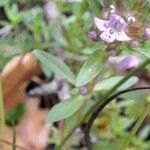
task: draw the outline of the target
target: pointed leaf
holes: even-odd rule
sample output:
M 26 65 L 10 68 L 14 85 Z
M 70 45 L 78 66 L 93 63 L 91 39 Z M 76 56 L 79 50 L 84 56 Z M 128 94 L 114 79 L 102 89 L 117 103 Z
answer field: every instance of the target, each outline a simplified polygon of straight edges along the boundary
M 101 51 L 97 50 L 99 51 L 95 51 L 93 54 L 92 53 L 81 68 L 76 79 L 76 85 L 78 86 L 82 86 L 86 84 L 96 77 L 102 70 L 103 69 L 105 65 L 104 65 L 106 61 L 106 57 L 107 58 L 105 53 Z
M 44 64 L 46 69 L 47 68 L 48 70 L 48 68 L 55 73 L 58 74 L 73 84 L 75 80 L 74 74 L 72 72 L 68 66 L 63 62 L 54 56 L 46 52 L 39 50 L 34 50 L 33 52 L 42 64 L 43 66 Z
M 113 76 L 115 77 L 111 77 L 102 81 L 101 81 L 95 86 L 94 91 L 104 91 L 109 90 L 114 86 L 121 80 L 123 79 L 123 76 Z M 135 77 L 132 77 L 129 79 L 116 90 L 123 90 L 128 88 L 136 84 L 139 80 L 138 78 L 134 76 Z
M 99 16 L 101 13 L 102 6 L 100 4 L 98 0 L 87 0 L 87 1 L 89 5 L 89 6 L 95 14 L 97 16 Z
M 83 96 L 76 96 L 78 97 L 68 99 L 68 100 L 63 101 L 57 104 L 50 110 L 46 119 L 47 124 L 48 123 L 52 123 L 60 120 L 65 119 L 69 117 L 75 113 L 80 108 L 84 102 L 84 100 Z

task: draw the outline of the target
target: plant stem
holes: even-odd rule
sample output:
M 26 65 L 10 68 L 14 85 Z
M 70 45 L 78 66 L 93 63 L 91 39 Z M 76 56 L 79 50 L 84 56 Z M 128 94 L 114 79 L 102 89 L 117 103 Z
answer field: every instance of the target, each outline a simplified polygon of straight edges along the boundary
M 61 148 L 65 143 L 69 137 L 73 134 L 74 130 L 87 118 L 91 113 L 91 111 L 92 113 L 94 109 L 95 110 L 99 104 L 99 102 L 100 102 L 104 99 L 105 99 L 109 96 L 119 87 L 131 77 L 140 70 L 144 68 L 144 67 L 150 63 L 150 59 L 149 59 L 145 61 L 139 66 L 140 67 L 131 72 L 126 76 L 117 84 L 111 89 L 101 98 L 85 113 L 83 117 L 80 117 L 79 122 L 73 126 L 69 133 L 66 135 L 64 137 L 60 144 L 56 147 L 56 150 L 61 150 Z
M 150 87 L 135 87 L 137 88 L 132 88 L 124 90 L 121 91 L 107 98 L 100 103 L 100 104 L 91 116 L 89 120 L 86 125 L 84 132 L 85 136 L 85 139 L 86 145 L 91 145 L 90 147 L 92 147 L 92 144 L 90 138 L 89 134 L 90 132 L 91 127 L 94 121 L 102 110 L 103 110 L 104 107 L 113 100 L 114 100 L 121 95 L 126 93 L 139 90 L 143 90 L 150 89 Z M 87 147 L 89 149 L 87 150 L 91 150 L 91 148 Z
M 121 144 L 120 150 L 127 150 L 125 149 L 129 146 L 128 145 L 134 136 L 141 125 L 145 118 L 147 114 L 150 110 L 150 104 L 148 105 L 147 106 L 143 113 L 139 118 L 134 126 L 132 130 L 129 134 L 125 139 L 123 142 L 122 146 Z
M 5 139 L 5 116 L 4 111 L 3 96 L 2 81 L 2 79 L 1 74 L 0 76 L 0 137 L 4 139 Z M 3 143 L 2 145 L 2 149 L 6 149 L 4 148 L 5 146 Z
M 13 150 L 16 150 L 16 130 L 14 122 L 13 123 Z
M 14 144 L 1 138 L 0 137 L 0 142 L 4 142 L 3 143 L 11 146 L 15 146 L 17 149 L 24 150 L 30 150 L 23 147 L 18 145 L 14 145 Z

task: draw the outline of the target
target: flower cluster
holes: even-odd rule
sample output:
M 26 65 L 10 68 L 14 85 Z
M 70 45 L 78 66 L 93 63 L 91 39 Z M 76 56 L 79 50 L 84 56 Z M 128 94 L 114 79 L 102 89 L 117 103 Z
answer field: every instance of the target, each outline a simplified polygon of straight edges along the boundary
M 123 17 L 117 14 L 116 11 L 115 6 L 111 5 L 110 6 L 110 10 L 106 18 L 108 19 L 104 20 L 103 20 L 97 17 L 94 18 L 94 22 L 96 26 L 100 31 L 101 32 L 100 37 L 101 39 L 107 43 L 112 43 L 116 41 L 123 42 L 131 41 L 130 42 L 130 46 L 137 47 L 139 46 L 139 42 L 132 38 L 131 33 L 130 34 L 131 37 L 128 36 L 128 33 L 129 31 L 125 29 L 129 29 L 131 24 L 137 21 L 136 20 L 131 14 L 129 14 L 123 18 Z M 146 40 L 150 39 L 150 28 L 146 28 L 143 34 L 143 35 L 140 36 L 143 37 L 144 40 Z M 91 31 L 88 36 L 91 40 L 96 41 L 97 37 L 98 37 L 96 32 L 95 31 Z M 139 31 L 134 31 L 137 32 Z
M 136 48 L 140 46 L 139 41 L 131 37 L 128 36 L 131 34 L 126 33 L 127 30 L 131 24 L 134 24 L 134 22 L 137 22 L 135 18 L 130 14 L 126 15 L 128 16 L 123 16 L 123 17 L 117 14 L 116 9 L 114 5 L 110 5 L 110 9 L 108 13 L 107 14 L 106 20 L 103 20 L 97 17 L 94 18 L 94 22 L 96 26 L 100 31 L 101 32 L 100 37 L 102 40 L 109 44 L 114 42 L 116 41 L 121 42 L 125 42 L 129 41 L 131 47 Z M 116 68 L 119 72 L 126 72 L 138 67 L 141 61 L 139 57 L 132 55 L 121 55 L 123 56 L 110 57 L 109 59 L 110 63 L 111 63 L 115 64 Z M 144 40 L 150 39 L 150 28 L 146 28 L 142 36 Z M 94 31 L 90 33 L 90 38 L 96 40 L 97 35 L 98 34 Z
M 114 66 L 117 72 L 117 73 L 122 74 L 126 73 L 134 69 L 138 68 L 142 60 L 140 57 L 132 54 L 126 55 L 119 55 L 118 57 L 117 47 L 117 43 L 120 42 L 128 42 L 129 46 L 133 48 L 136 48 L 140 46 L 140 42 L 141 40 L 141 44 L 144 40 L 146 40 L 150 39 L 150 28 L 146 28 L 144 31 L 143 28 L 138 30 L 137 25 L 139 23 L 130 13 L 126 16 L 122 16 L 118 15 L 116 9 L 114 5 L 110 5 L 110 9 L 109 12 L 105 13 L 106 20 L 101 19 L 97 17 L 94 17 L 94 23 L 97 28 L 100 32 L 100 36 L 94 26 L 94 30 L 88 32 L 88 38 L 92 40 L 93 41 L 98 41 L 99 36 L 104 42 L 105 42 L 110 45 L 106 48 L 110 53 L 111 56 L 109 57 L 108 62 L 109 66 Z M 88 91 L 86 87 L 80 87 L 78 92 L 82 95 L 87 95 Z M 140 27 L 144 27 L 142 23 L 140 21 Z M 140 32 L 142 31 L 143 33 Z

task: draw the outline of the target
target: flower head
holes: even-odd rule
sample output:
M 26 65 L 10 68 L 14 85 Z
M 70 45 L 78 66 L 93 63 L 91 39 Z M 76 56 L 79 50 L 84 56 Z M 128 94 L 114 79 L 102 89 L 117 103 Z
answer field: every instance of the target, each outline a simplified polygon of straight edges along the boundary
M 121 16 L 117 15 L 114 13 L 115 9 L 116 8 L 111 8 L 110 15 L 109 14 L 109 19 L 107 20 L 103 20 L 96 17 L 94 18 L 95 24 L 100 31 L 102 31 L 102 35 L 101 33 L 100 38 L 108 43 L 111 43 L 115 41 L 115 40 L 120 41 L 128 41 L 131 39 L 126 35 L 125 31 L 124 31 L 127 26 L 127 24 L 123 18 Z
M 150 39 L 150 28 L 146 28 L 144 32 L 144 38 L 146 39 Z
M 125 72 L 129 71 L 138 67 L 140 63 L 140 59 L 136 56 L 132 55 L 128 55 L 130 56 L 126 56 L 122 61 L 121 60 L 118 66 L 119 71 L 124 72 Z
M 88 93 L 88 89 L 85 87 L 83 86 L 79 88 L 79 93 L 82 95 L 87 95 Z
M 97 41 L 97 33 L 95 31 L 91 31 L 89 32 L 88 33 L 88 38 L 93 41 Z
M 121 56 L 109 57 L 108 61 L 111 66 L 113 65 L 119 73 L 124 73 L 129 71 L 138 67 L 140 63 L 140 58 L 134 55 L 123 55 Z

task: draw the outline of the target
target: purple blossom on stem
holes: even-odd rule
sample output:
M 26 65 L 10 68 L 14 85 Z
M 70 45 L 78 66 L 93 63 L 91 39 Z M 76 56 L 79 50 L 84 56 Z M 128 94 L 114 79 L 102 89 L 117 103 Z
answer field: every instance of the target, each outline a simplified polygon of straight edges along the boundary
M 132 55 L 128 55 L 130 56 L 127 56 L 123 59 L 122 59 L 118 65 L 118 70 L 121 72 L 125 72 L 129 71 L 138 67 L 140 63 L 140 59 L 136 56 Z
M 109 14 L 109 19 L 107 20 L 103 20 L 96 17 L 94 19 L 95 24 L 100 31 L 102 31 L 102 35 L 101 33 L 100 38 L 108 43 L 111 43 L 115 41 L 115 40 L 120 41 L 129 41 L 130 39 L 125 32 L 126 31 L 124 31 L 127 26 L 127 24 L 121 16 L 115 14 L 115 8 L 111 8 L 110 15 Z
M 88 93 L 88 89 L 85 87 L 83 86 L 79 88 L 79 93 L 82 95 L 87 95 Z
M 91 31 L 89 32 L 88 33 L 88 38 L 92 40 L 92 41 L 96 41 L 97 39 L 97 33 L 95 31 Z
M 150 28 L 146 28 L 148 29 L 145 29 L 144 34 L 144 38 L 146 39 L 150 39 Z

